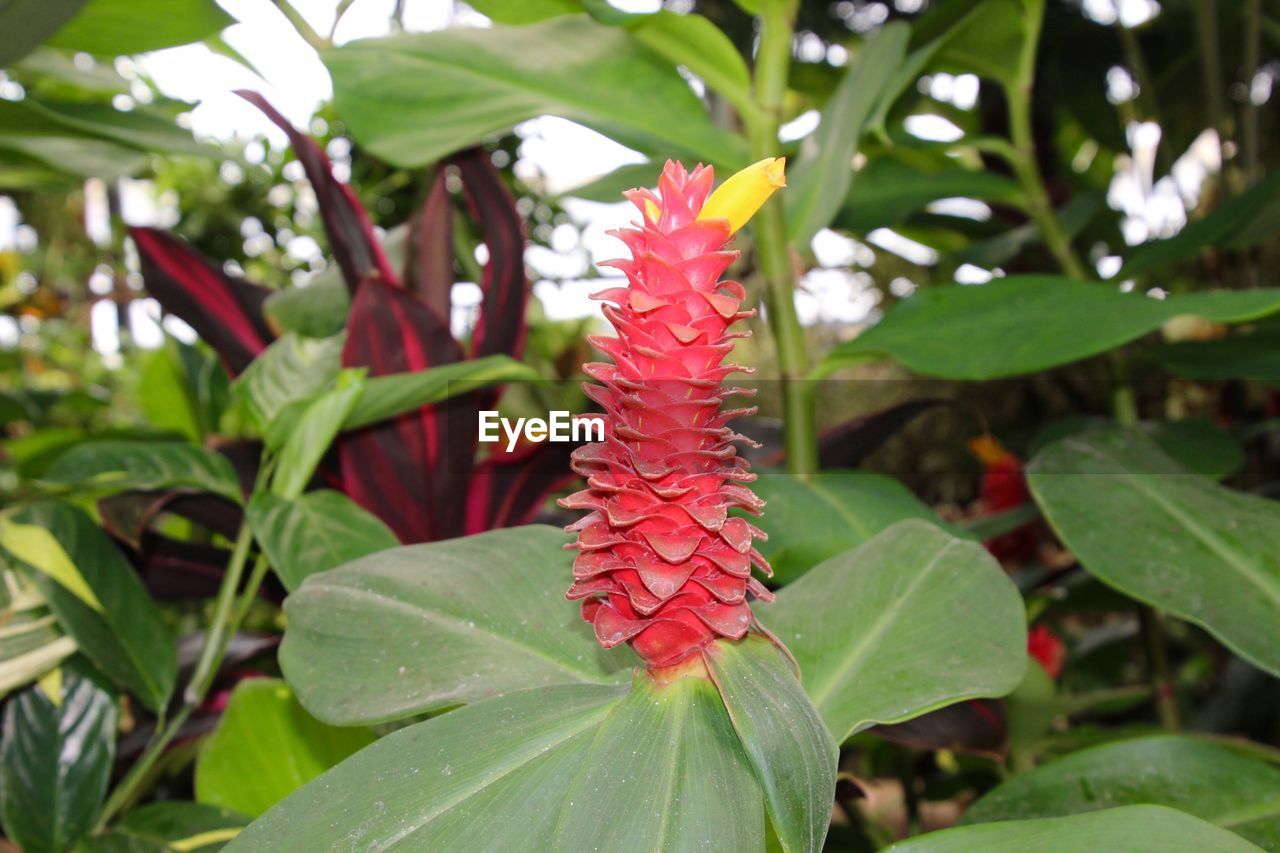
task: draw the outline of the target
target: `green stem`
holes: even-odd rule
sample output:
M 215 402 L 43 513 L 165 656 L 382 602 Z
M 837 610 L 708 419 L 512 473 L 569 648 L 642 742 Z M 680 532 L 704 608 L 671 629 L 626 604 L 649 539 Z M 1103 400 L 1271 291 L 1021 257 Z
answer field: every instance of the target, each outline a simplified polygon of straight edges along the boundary
M 241 526 L 233 551 L 219 589 L 213 617 L 204 638 L 199 659 L 183 695 L 183 706 L 166 725 L 160 725 L 137 762 L 131 768 L 114 790 L 104 806 L 96 826 L 99 830 L 104 828 L 115 814 L 132 802 L 153 766 L 190 716 L 203 702 L 226 652 L 228 638 L 239 624 L 230 618 L 236 592 L 243 576 L 252 540 L 252 533 L 246 520 Z
M 332 43 L 323 37 L 308 23 L 303 15 L 287 0 L 271 0 L 291 24 L 300 37 L 318 52 L 322 52 L 332 47 Z
M 784 417 L 784 442 L 788 472 L 803 477 L 811 476 L 817 469 L 817 453 L 814 403 L 806 382 L 808 356 L 804 333 L 799 321 L 794 302 L 795 275 L 791 260 L 781 200 L 775 197 L 757 214 L 754 228 L 760 267 L 765 283 L 765 303 L 768 322 L 775 341 L 782 392 Z M 798 0 L 766 0 L 761 18 L 760 40 L 755 69 L 755 97 L 762 116 L 751 135 L 752 154 L 756 160 L 777 155 L 777 131 L 781 122 L 791 59 L 792 44 Z
M 1243 63 L 1246 76 L 1244 81 L 1247 92 L 1241 115 L 1241 145 L 1245 183 L 1249 187 L 1261 176 L 1259 172 L 1259 149 L 1260 143 L 1258 113 L 1258 106 L 1252 99 L 1252 84 L 1260 65 L 1260 48 L 1262 15 L 1261 0 L 1247 0 L 1246 28 Z
M 1074 252 L 1068 235 L 1054 211 L 1037 162 L 1031 115 L 1036 56 L 1043 16 L 1043 3 L 1031 3 L 1027 5 L 1026 31 L 1019 58 L 1019 67 L 1014 87 L 1006 89 L 1014 157 L 1012 164 L 1017 178 L 1027 198 L 1028 211 L 1063 272 L 1075 278 L 1086 278 L 1084 266 Z
M 1175 684 L 1170 673 L 1162 619 L 1161 614 L 1148 605 L 1139 604 L 1139 620 L 1147 659 L 1148 677 L 1150 682 L 1160 724 L 1167 730 L 1176 731 L 1181 727 Z
M 1220 142 L 1226 139 L 1226 128 L 1219 46 L 1216 0 L 1194 0 L 1193 8 L 1196 20 L 1196 31 L 1199 43 L 1199 50 L 1206 90 L 1206 105 L 1209 115 L 1210 125 L 1218 134 Z

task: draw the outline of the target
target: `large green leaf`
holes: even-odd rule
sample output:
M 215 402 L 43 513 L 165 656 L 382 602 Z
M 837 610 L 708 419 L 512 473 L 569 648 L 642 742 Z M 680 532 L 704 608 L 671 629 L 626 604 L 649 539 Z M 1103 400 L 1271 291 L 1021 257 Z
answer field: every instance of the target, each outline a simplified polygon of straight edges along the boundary
M 620 686 L 568 685 L 524 691 L 478 703 L 390 734 L 298 791 L 251 825 L 228 849 L 254 851 L 325 849 L 354 841 L 369 849 L 582 850 L 639 851 L 663 850 L 762 851 L 764 834 L 762 798 L 720 698 L 708 680 L 692 677 L 659 687 L 642 673 L 627 695 Z
M 430 368 L 424 371 L 391 374 L 369 378 L 365 382 L 365 393 L 343 424 L 343 430 L 354 429 L 383 420 L 416 408 L 500 383 L 537 380 L 538 374 L 534 369 L 505 355 L 493 355 Z
M 130 811 L 106 833 L 83 840 L 74 853 L 214 853 L 250 822 L 248 817 L 228 810 L 186 801 L 164 801 L 147 804 Z
M 288 332 L 274 342 L 246 368 L 233 385 L 234 393 L 242 400 L 254 422 L 265 432 L 281 413 L 292 404 L 301 404 L 333 386 L 341 369 L 340 356 L 344 338 L 340 335 L 322 339 L 308 339 Z
M 318 775 L 375 740 L 369 729 L 332 727 L 315 720 L 301 706 L 284 683 L 275 679 L 251 679 L 238 684 L 215 730 L 202 747 L 196 764 L 195 789 L 198 802 L 230 809 L 251 816 L 257 816 Z
M 139 53 L 200 41 L 219 32 L 235 21 L 212 0 L 91 0 L 81 13 L 59 31 L 48 43 L 55 47 L 105 56 Z
M 393 720 L 522 688 L 576 682 L 599 683 L 617 681 L 636 659 L 629 649 L 601 650 L 575 606 L 563 598 L 570 576 L 565 534 L 551 527 L 531 526 L 379 552 L 307 579 L 285 604 L 288 623 L 279 658 L 286 677 L 304 706 L 321 720 L 341 725 Z
M 710 89 L 720 94 L 750 120 L 758 110 L 752 98 L 750 73 L 742 56 L 729 38 L 709 18 L 696 14 L 679 14 L 664 9 L 649 15 L 637 15 L 626 21 L 628 29 L 636 40 L 672 63 L 682 66 L 705 82 Z
M 23 101 L 8 103 L 4 108 L 6 132 L 15 132 L 14 119 L 21 126 L 45 127 L 47 123 L 64 129 L 68 135 L 82 135 L 112 141 L 140 151 L 196 155 L 208 155 L 214 150 L 195 143 L 190 132 L 179 127 L 170 116 L 161 111 L 139 106 L 127 112 L 120 111 L 108 104 L 95 102 L 57 102 L 26 97 Z
M 1223 338 L 1203 341 L 1188 341 L 1149 347 L 1141 354 L 1177 376 L 1200 380 L 1251 379 L 1280 382 L 1280 328 L 1270 326 L 1245 334 L 1238 334 Z
M 834 349 L 815 370 L 816 377 L 878 355 L 891 355 L 916 372 L 932 376 L 957 379 L 990 379 L 1034 372 L 1073 362 L 1119 346 L 1149 333 L 1174 316 L 1186 314 L 1226 323 L 1251 321 L 1280 311 L 1280 288 L 1245 291 L 1212 291 L 1157 299 L 1136 293 L 1123 293 L 1115 286 L 1054 276 L 1011 276 L 979 285 L 930 287 L 896 305 L 878 324 Z
M 775 569 L 774 581 L 780 584 L 789 583 L 823 561 L 854 548 L 894 523 L 910 518 L 937 521 L 931 510 L 895 479 L 877 474 L 832 471 L 818 474 L 806 479 L 779 472 L 762 472 L 752 489 L 768 503 L 761 524 L 770 537 L 756 546 Z
M 115 754 L 117 711 L 115 697 L 79 666 L 68 666 L 12 698 L 5 707 L 3 733 L 0 739 L 0 815 L 6 835 L 27 853 L 62 853 L 90 829 L 106 793 Z
M 946 27 L 945 42 L 928 65 L 956 73 L 974 73 L 981 77 L 998 81 L 1009 90 L 1018 83 L 1020 61 L 1030 25 L 1029 7 L 1036 5 L 1043 6 L 1044 0 L 979 0 L 979 2 L 940 4 L 935 8 L 939 21 L 922 21 L 921 28 Z
M 271 482 L 271 490 L 274 495 L 290 501 L 300 497 L 348 417 L 352 414 L 364 393 L 363 368 L 343 370 L 337 380 L 337 387 L 320 395 L 305 405 L 281 444 L 276 466 Z
M 921 168 L 918 162 L 905 163 L 888 157 L 878 157 L 857 173 L 857 189 L 845 199 L 836 222 L 839 227 L 863 234 L 879 228 L 896 226 L 930 203 L 943 198 L 962 197 L 1010 203 L 1018 202 L 1022 196 L 1017 184 L 1010 178 L 992 171 L 965 168 L 944 155 L 939 163 L 932 168 Z
M 76 15 L 85 4 L 86 0 L 11 0 L 0 7 L 0 31 L 6 35 L 0 45 L 0 67 L 9 67 L 36 48 Z
M 1037 454 L 1028 467 L 1028 482 L 1037 502 L 1061 539 L 1091 573 L 1120 591 L 1203 626 L 1236 653 L 1274 674 L 1280 674 L 1280 503 L 1232 491 L 1179 465 L 1140 434 L 1116 430 L 1093 432 L 1059 441 Z
M 1153 804 L 1176 808 L 1237 833 L 1267 849 L 1280 849 L 1280 770 L 1226 747 L 1185 737 L 1157 736 L 1106 744 L 1077 752 L 1004 782 L 981 798 L 964 816 L 967 823 L 1063 816 L 1123 805 Z
M 838 747 L 816 709 L 810 703 L 797 678 L 791 662 L 772 641 L 753 635 L 740 642 L 718 641 L 704 657 L 763 790 L 770 819 L 784 851 L 820 851 L 828 828 L 835 793 Z
M 45 502 L 23 508 L 11 516 L 19 534 L 30 528 L 47 530 L 49 537 L 43 540 L 24 539 L 23 548 L 15 554 L 12 538 L 16 528 L 7 526 L 2 544 L 13 556 L 26 565 L 48 605 L 67 634 L 106 676 L 135 694 L 146 707 L 156 711 L 170 698 L 176 677 L 176 650 L 159 612 L 136 575 L 105 533 L 82 510 L 59 502 Z
M 382 158 L 404 167 L 418 167 L 539 115 L 551 114 L 578 121 L 633 148 L 738 168 L 745 164 L 745 144 L 739 137 L 714 127 L 703 105 L 670 63 L 652 53 L 624 29 L 600 25 L 581 15 L 572 14 L 521 27 L 496 26 L 488 29 L 462 29 L 357 42 L 326 52 L 324 59 L 334 79 L 335 105 L 358 141 Z
M 1167 455 L 1193 472 L 1220 480 L 1239 470 L 1245 463 L 1244 452 L 1238 439 L 1226 430 L 1208 421 L 1188 420 L 1184 421 L 1144 421 L 1137 424 L 1135 429 L 1150 439 Z M 1114 431 L 1118 424 L 1110 418 L 1076 415 L 1054 421 L 1036 434 L 1026 454 L 1031 457 L 1053 442 L 1072 436 L 1082 435 L 1094 431 Z
M 802 145 L 800 156 L 788 176 L 788 187 L 784 200 L 789 235 L 802 248 L 807 247 L 815 234 L 830 223 L 844 203 L 856 175 L 850 165 L 868 121 L 890 77 L 903 60 L 911 29 L 904 22 L 893 22 L 865 44 L 858 55 L 857 63 L 849 69 L 823 109 L 821 121 L 813 136 Z
M 246 513 L 255 538 L 269 558 L 274 569 L 289 590 L 294 590 L 310 575 L 325 571 L 364 556 L 398 546 L 399 542 L 393 532 L 379 519 L 339 492 L 328 490 L 316 490 L 289 501 L 270 494 L 256 495 L 249 505 Z
M 1269 176 L 1240 195 L 1228 200 L 1203 218 L 1189 224 L 1176 235 L 1167 239 L 1147 242 L 1135 248 L 1116 277 L 1120 279 L 1130 278 L 1190 257 L 1209 247 L 1233 245 L 1239 247 L 1261 241 L 1280 229 L 1280 216 L 1276 210 L 1280 197 L 1280 172 Z
M 1133 853 L 1169 853 L 1173 851 L 1213 851 L 1217 853 L 1258 853 L 1259 849 L 1239 836 L 1182 812 L 1156 805 L 1134 805 L 1066 817 L 1001 822 L 955 828 L 927 834 L 893 845 L 885 853 L 1024 853 L 1031 850 L 1042 850 L 1057 853 L 1094 853 L 1105 850 Z
M 189 443 L 128 441 L 99 441 L 76 446 L 59 457 L 42 479 L 47 483 L 97 492 L 148 491 L 167 489 L 183 489 L 213 492 L 236 502 L 241 500 L 239 481 L 229 461 L 218 453 Z
M 782 590 L 775 603 L 758 607 L 760 617 L 791 650 L 800 665 L 804 687 L 839 742 L 872 724 L 899 722 L 966 698 L 1004 695 L 1018 686 L 1027 660 L 1022 599 L 999 565 L 979 544 L 955 538 L 925 521 L 907 520 L 893 525 L 859 547 L 822 563 Z

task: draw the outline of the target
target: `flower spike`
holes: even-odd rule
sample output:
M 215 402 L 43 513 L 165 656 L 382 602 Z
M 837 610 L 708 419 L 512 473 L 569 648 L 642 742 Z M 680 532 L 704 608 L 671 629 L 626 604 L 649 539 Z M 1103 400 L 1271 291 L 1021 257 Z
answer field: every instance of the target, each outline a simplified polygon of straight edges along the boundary
M 587 479 L 588 488 L 560 501 L 563 507 L 588 511 L 567 529 L 578 534 L 570 599 L 583 601 L 582 612 L 605 648 L 627 641 L 653 670 L 685 662 L 719 637 L 741 638 L 754 623 L 747 595 L 769 601 L 773 596 L 752 574 L 753 566 L 768 574 L 769 566 L 752 544 L 765 534 L 730 509 L 758 515 L 763 503 L 744 484 L 754 479 L 735 444 L 748 441 L 730 430 L 728 420 L 755 409 L 722 409 L 725 398 L 742 391 L 724 386 L 725 376 L 742 368 L 722 363 L 733 347 L 730 326 L 753 313 L 740 307 L 746 291 L 736 282 L 719 279 L 738 254 L 725 249 L 733 235 L 784 181 L 782 160 L 770 158 L 737 173 L 712 194 L 713 170 L 701 165 L 689 172 L 679 163 L 667 162 L 656 190 L 638 189 L 626 193 L 641 213 L 640 226 L 615 232 L 632 256 L 609 264 L 625 274 L 629 284 L 598 293 L 618 337 L 591 340 L 614 361 L 583 366 L 599 384 L 585 386 L 588 395 L 605 409 L 605 441 L 575 450 L 572 468 Z

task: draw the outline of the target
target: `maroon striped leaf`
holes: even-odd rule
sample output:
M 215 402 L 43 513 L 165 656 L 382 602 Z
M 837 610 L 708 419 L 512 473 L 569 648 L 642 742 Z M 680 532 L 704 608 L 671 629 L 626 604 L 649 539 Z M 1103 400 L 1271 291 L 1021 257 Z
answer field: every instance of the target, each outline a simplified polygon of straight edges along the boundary
M 404 279 L 417 294 L 443 317 L 449 317 L 451 310 L 451 292 L 454 281 L 453 223 L 452 208 L 443 170 L 438 170 L 422 207 L 415 215 L 410 225 L 410 235 Z
M 259 93 L 247 90 L 237 90 L 237 94 L 260 110 L 288 136 L 296 158 L 303 167 L 316 195 L 317 203 L 331 250 L 353 295 L 363 280 L 376 276 L 391 280 L 396 279 L 367 214 L 348 185 L 341 182 L 334 176 L 331 163 L 321 147 L 309 137 L 301 133 Z
M 569 457 L 578 444 L 567 442 L 531 444 L 511 452 L 497 451 L 476 466 L 468 489 L 465 533 L 469 535 L 498 528 L 528 524 L 534 520 L 552 492 L 567 485 L 575 476 L 569 466 Z
M 143 279 L 147 290 L 165 310 L 186 322 L 216 351 L 230 374 L 237 375 L 275 338 L 265 319 L 263 304 L 272 291 L 266 288 L 228 274 L 180 239 L 153 228 L 134 227 L 129 230 L 140 256 Z

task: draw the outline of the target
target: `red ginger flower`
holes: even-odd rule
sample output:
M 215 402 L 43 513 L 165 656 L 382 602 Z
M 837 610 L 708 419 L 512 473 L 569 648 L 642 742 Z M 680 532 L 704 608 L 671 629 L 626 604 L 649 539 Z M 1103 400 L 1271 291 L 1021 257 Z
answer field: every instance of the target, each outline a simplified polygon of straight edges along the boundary
M 749 441 L 726 426 L 734 416 L 755 412 L 754 408 L 722 410 L 726 397 L 748 393 L 722 384 L 728 374 L 745 369 L 723 362 L 737 338 L 751 333 L 728 331 L 735 322 L 755 313 L 740 307 L 746 292 L 739 282 L 719 280 L 739 253 L 725 250 L 735 233 L 783 181 L 783 160 L 768 159 L 732 176 L 709 200 L 714 170 L 700 165 L 690 173 L 679 163 L 667 162 L 656 192 L 639 188 L 626 194 L 641 212 L 642 226 L 610 232 L 626 245 L 632 257 L 608 263 L 626 275 L 629 285 L 596 293 L 618 337 L 591 337 L 590 342 L 615 362 L 585 364 L 584 371 L 600 383 L 584 389 L 605 411 L 605 440 L 574 452 L 572 465 L 589 486 L 561 501 L 562 506 L 590 511 L 567 530 L 578 533 L 570 600 L 583 599 L 582 614 L 606 649 L 628 641 L 651 669 L 678 664 L 720 637 L 741 638 L 753 624 L 747 593 L 766 601 L 773 596 L 751 573 L 752 566 L 772 572 L 752 543 L 766 534 L 742 518 L 728 516 L 734 506 L 757 515 L 764 504 L 745 484 L 755 479 L 734 443 Z

